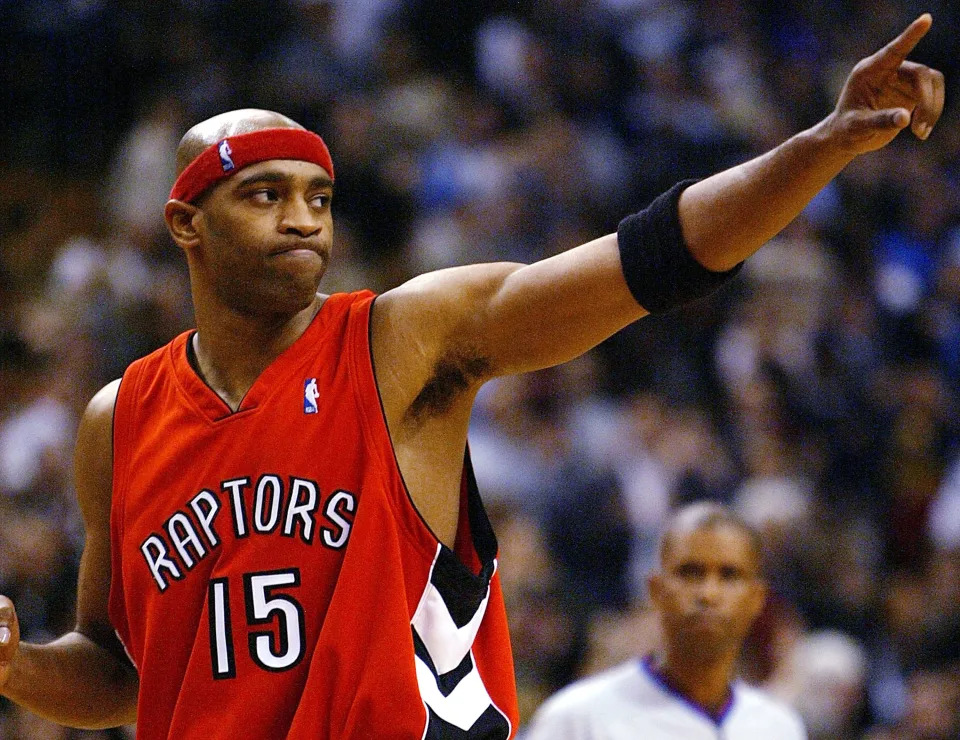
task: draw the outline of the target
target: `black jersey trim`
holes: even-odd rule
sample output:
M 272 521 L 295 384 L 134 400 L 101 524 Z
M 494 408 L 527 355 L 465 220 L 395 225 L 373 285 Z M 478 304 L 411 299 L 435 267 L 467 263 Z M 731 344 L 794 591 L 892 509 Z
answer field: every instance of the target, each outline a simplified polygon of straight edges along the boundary
M 495 563 L 492 561 L 483 565 L 479 574 L 474 574 L 450 549 L 440 549 L 433 568 L 430 580 L 443 600 L 452 619 L 457 628 L 462 628 L 472 620 L 489 591 L 490 581 L 495 570 Z
M 510 725 L 506 718 L 491 704 L 467 731 L 442 719 L 432 708 L 427 705 L 429 717 L 427 730 L 424 736 L 424 740 L 504 740 L 509 736 Z
M 414 642 L 415 654 L 424 662 L 435 677 L 439 691 L 444 697 L 448 697 L 464 677 L 468 675 L 474 668 L 471 652 L 467 653 L 457 667 L 443 674 L 439 673 L 427 648 L 416 629 L 412 628 L 412 633 Z

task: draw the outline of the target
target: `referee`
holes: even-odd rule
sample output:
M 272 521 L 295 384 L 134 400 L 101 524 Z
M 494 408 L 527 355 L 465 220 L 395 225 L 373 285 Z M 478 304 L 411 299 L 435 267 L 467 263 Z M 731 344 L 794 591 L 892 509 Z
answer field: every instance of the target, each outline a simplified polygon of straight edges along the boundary
M 570 685 L 548 700 L 538 711 L 524 740 L 754 740 L 761 737 L 782 740 L 804 740 L 807 736 L 797 713 L 734 678 L 736 663 L 743 641 L 764 605 L 767 589 L 760 572 L 760 545 L 757 533 L 724 507 L 714 504 L 694 504 L 674 514 L 661 540 L 659 569 L 649 577 L 649 594 L 660 620 L 664 639 L 661 653 L 639 658 Z

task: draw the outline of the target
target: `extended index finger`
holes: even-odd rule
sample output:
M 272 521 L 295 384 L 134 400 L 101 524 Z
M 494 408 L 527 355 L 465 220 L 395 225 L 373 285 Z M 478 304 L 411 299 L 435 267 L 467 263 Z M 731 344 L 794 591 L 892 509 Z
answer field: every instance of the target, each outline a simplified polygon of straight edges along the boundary
M 912 22 L 901 34 L 875 53 L 870 59 L 874 64 L 890 69 L 896 69 L 905 59 L 932 27 L 933 17 L 928 13 L 924 13 Z

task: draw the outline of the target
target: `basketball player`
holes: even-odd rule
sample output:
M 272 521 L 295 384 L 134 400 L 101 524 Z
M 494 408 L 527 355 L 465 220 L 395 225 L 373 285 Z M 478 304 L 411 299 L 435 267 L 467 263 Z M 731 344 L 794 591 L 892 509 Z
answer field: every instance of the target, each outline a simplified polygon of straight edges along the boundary
M 548 700 L 538 711 L 524 740 L 624 740 L 640 737 L 651 740 L 753 740 L 763 738 L 802 740 L 806 735 L 798 715 L 753 688 L 734 681 L 735 664 L 744 638 L 763 607 L 766 589 L 760 573 L 760 548 L 757 534 L 725 508 L 714 504 L 695 504 L 678 511 L 669 522 L 661 542 L 659 568 L 649 579 L 649 596 L 660 619 L 664 644 L 662 653 L 635 660 L 570 685 Z
M 609 235 L 533 265 L 484 264 L 427 274 L 384 294 L 316 294 L 331 255 L 334 166 L 323 140 L 277 113 L 246 110 L 222 114 L 190 128 L 177 151 L 178 177 L 164 212 L 169 231 L 188 259 L 197 328 L 138 362 L 92 399 L 77 431 L 76 485 L 87 534 L 79 578 L 76 630 L 47 645 L 22 644 L 12 603 L 0 600 L 0 690 L 15 702 L 59 723 L 94 728 L 137 721 L 140 738 L 506 738 L 516 733 L 517 713 L 512 663 L 497 570 L 495 539 L 478 497 L 464 449 L 472 402 L 480 386 L 492 377 L 550 366 L 577 356 L 650 311 L 663 311 L 715 290 L 742 261 L 782 228 L 854 157 L 886 145 L 905 127 L 924 140 L 943 111 L 943 75 L 905 59 L 933 22 L 927 14 L 852 71 L 833 114 L 767 154 L 696 184 L 681 183 Z

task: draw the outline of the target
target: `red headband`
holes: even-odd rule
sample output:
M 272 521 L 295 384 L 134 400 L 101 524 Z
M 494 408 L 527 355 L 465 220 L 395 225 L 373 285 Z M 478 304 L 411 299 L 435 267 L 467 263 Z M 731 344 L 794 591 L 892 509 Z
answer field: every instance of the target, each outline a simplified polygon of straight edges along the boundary
M 177 179 L 170 193 L 170 199 L 192 202 L 211 186 L 221 180 L 231 176 L 244 167 L 262 161 L 278 159 L 288 159 L 312 162 L 323 168 L 333 179 L 334 175 L 332 160 L 328 149 L 320 136 L 306 130 L 290 128 L 271 128 L 224 138 L 206 149 L 190 163 Z

